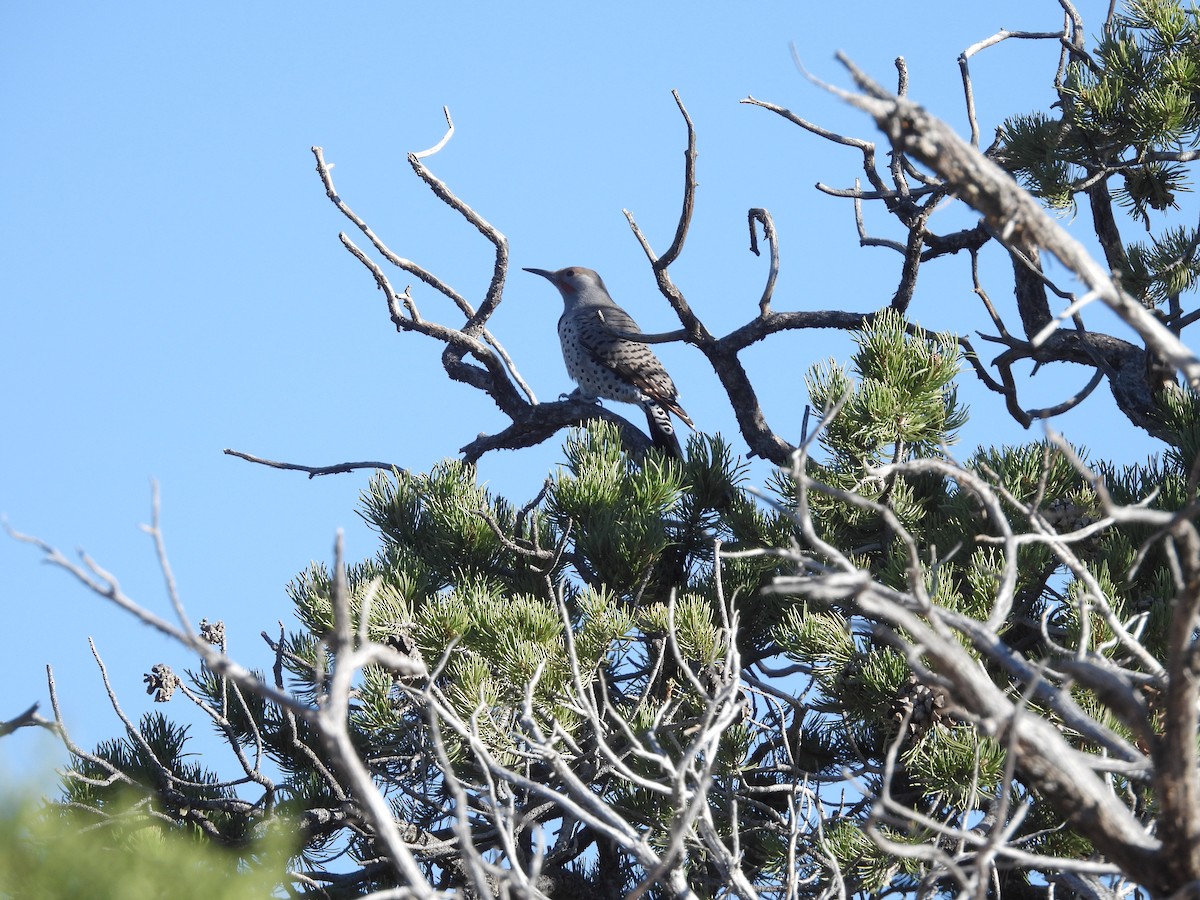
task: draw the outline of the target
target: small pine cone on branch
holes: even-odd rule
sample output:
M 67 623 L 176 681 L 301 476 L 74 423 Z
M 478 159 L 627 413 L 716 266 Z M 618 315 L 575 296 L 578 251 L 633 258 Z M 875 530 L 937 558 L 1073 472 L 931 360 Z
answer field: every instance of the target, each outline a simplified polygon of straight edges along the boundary
M 950 716 L 947 706 L 947 695 L 942 687 L 930 687 L 920 682 L 916 675 L 910 674 L 904 683 L 898 688 L 891 707 L 892 718 L 899 724 L 907 723 L 907 734 L 918 737 L 924 734 L 933 726 L 946 723 Z

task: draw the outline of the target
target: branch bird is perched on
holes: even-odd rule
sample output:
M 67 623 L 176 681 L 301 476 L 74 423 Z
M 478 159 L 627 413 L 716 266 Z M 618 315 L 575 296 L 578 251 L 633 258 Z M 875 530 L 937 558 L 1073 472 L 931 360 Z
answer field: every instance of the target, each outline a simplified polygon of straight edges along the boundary
M 660 361 L 646 344 L 618 336 L 615 332 L 640 333 L 640 328 L 628 314 L 613 301 L 598 273 L 585 267 L 569 267 L 554 271 L 532 268 L 524 270 L 544 277 L 557 287 L 564 299 L 564 312 L 558 323 L 558 331 L 568 374 L 579 386 L 571 396 L 590 401 L 601 398 L 636 404 L 645 410 L 651 436 L 655 445 L 677 457 L 683 456 L 670 416 L 672 412 L 693 429 L 693 423 L 679 403 L 676 387 Z

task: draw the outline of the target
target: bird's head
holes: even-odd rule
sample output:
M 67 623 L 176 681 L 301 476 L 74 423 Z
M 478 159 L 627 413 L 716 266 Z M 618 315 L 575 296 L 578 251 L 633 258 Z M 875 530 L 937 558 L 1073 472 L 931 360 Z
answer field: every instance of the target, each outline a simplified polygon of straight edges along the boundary
M 535 268 L 527 268 L 523 270 L 544 277 L 558 288 L 566 304 L 611 301 L 603 282 L 598 273 L 591 269 L 577 266 L 572 266 L 554 271 Z

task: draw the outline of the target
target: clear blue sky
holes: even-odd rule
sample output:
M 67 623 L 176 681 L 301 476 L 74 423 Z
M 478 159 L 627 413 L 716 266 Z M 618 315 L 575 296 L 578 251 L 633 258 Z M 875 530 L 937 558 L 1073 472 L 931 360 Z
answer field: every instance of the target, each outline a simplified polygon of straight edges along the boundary
M 848 4 L 605 3 L 601 4 L 17 3 L 0 10 L 1 295 L 4 306 L 0 508 L 14 528 L 93 555 L 146 607 L 169 612 L 149 541 L 136 527 L 150 516 L 150 478 L 160 481 L 168 547 L 191 618 L 225 619 L 234 656 L 251 665 L 270 664 L 258 633 L 293 621 L 283 586 L 312 559 L 328 560 L 335 528 L 345 527 L 350 558 L 369 556 L 376 544 L 354 512 L 368 472 L 311 480 L 222 456 L 222 447 L 313 465 L 376 458 L 421 470 L 504 421 L 487 399 L 443 377 L 433 342 L 395 333 L 369 276 L 336 241 L 346 223 L 323 195 L 308 147 L 323 145 L 340 192 L 392 247 L 478 299 L 491 276 L 491 247 L 416 181 L 404 157 L 439 140 L 449 105 L 458 133 L 429 167 L 509 237 L 514 271 L 493 328 L 541 399 L 569 389 L 554 330 L 561 303 L 548 284 L 515 268 L 590 265 L 648 331 L 674 327 L 620 210 L 629 208 L 660 252 L 670 242 L 679 208 L 684 129 L 669 92 L 678 88 L 699 130 L 699 189 L 695 223 L 674 278 L 715 333 L 751 318 L 766 268 L 747 251 L 746 209 L 764 205 L 774 214 L 784 254 L 775 307 L 875 309 L 891 297 L 900 261 L 890 250 L 858 248 L 851 207 L 813 191 L 816 180 L 847 187 L 861 171 L 859 157 L 737 101 L 749 94 L 786 105 L 834 130 L 876 138 L 870 123 L 800 77 L 787 50 L 790 41 L 813 73 L 847 84 L 832 55 L 840 48 L 889 85 L 896 55 L 908 58 L 911 95 L 965 128 L 957 53 L 999 29 L 1056 30 L 1062 17 L 1054 0 L 931 0 L 909 15 L 884 0 Z M 119 732 L 85 643 L 93 635 L 130 718 L 151 707 L 140 678 L 157 661 L 188 668 L 188 656 L 39 561 L 34 549 L 0 537 L 0 600 L 7 631 L 0 719 L 39 699 L 49 716 L 44 665 L 54 665 L 68 726 L 84 747 Z M 1047 106 L 1058 51 L 1048 43 L 1010 42 L 976 57 L 973 67 L 984 135 L 1005 115 Z M 843 337 L 786 337 L 746 357 L 776 429 L 798 435 L 808 363 L 848 351 Z M 987 328 L 961 258 L 927 269 L 913 305 L 913 317 L 934 327 Z M 699 353 L 673 345 L 660 350 L 700 428 L 734 435 L 732 415 Z M 561 454 L 551 445 L 484 458 L 480 473 L 498 490 L 526 500 Z M 1117 414 L 1102 395 L 1060 425 L 1070 438 L 1132 460 L 1156 448 L 1148 438 L 1104 446 Z M 0 780 L 61 764 L 65 756 L 52 741 L 27 730 L 0 741 Z M 977 411 L 964 445 L 1029 438 L 964 374 L 964 395 Z M 1031 406 L 1054 402 L 1085 380 L 1074 371 L 1029 394 Z M 455 320 L 447 302 L 419 288 L 414 296 L 426 317 Z M 999 303 L 1011 296 L 1003 264 L 994 257 L 987 273 Z M 1077 5 L 1095 34 L 1108 0 L 1085 0 Z M 896 235 L 880 212 L 867 213 L 877 234 Z

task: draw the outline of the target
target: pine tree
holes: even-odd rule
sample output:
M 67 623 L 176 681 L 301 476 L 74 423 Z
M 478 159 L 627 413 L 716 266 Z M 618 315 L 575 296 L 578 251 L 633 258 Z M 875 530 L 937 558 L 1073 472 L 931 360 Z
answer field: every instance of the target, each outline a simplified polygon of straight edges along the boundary
M 888 307 L 868 313 L 773 313 L 770 282 L 755 320 L 720 340 L 708 332 L 669 277 L 692 207 L 663 257 L 642 243 L 688 342 L 710 359 L 737 414 L 746 450 L 779 466 L 764 492 L 755 491 L 733 441 L 698 433 L 681 459 L 663 455 L 625 418 L 574 398 L 537 405 L 485 324 L 497 292 L 457 330 L 409 314 L 381 268 L 342 236 L 385 293 L 396 326 L 446 343 L 446 373 L 489 394 L 513 423 L 424 474 L 379 469 L 359 505 L 380 541 L 371 559 L 310 566 L 287 586 L 297 625 L 270 637 L 271 674 L 252 673 L 229 661 L 217 622 L 178 635 L 202 661 L 182 677 L 160 666 L 146 676 L 156 699 L 188 698 L 236 751 L 241 772 L 221 774 L 188 756 L 188 728 L 163 715 L 149 716 L 90 753 L 76 746 L 56 810 L 73 824 L 98 825 L 116 847 L 145 829 L 221 846 L 241 868 L 256 867 L 264 835 L 288 829 L 299 838 L 286 888 L 294 896 L 878 897 L 898 893 L 986 896 L 1195 896 L 1200 879 L 1196 642 L 1200 601 L 1200 534 L 1194 525 L 1200 445 L 1200 362 L 1178 338 L 1195 317 L 1183 303 L 1196 284 L 1198 231 L 1163 222 L 1185 189 L 1200 125 L 1200 22 L 1195 11 L 1165 0 L 1138 0 L 1110 19 L 1091 53 L 1069 2 L 1055 110 L 1011 117 L 984 152 L 850 66 L 861 92 L 847 99 L 872 115 L 892 141 L 891 185 L 868 163 L 872 187 L 850 196 L 883 205 L 907 231 L 899 287 Z M 1166 451 L 1142 465 L 1116 465 L 1054 434 L 1022 445 L 973 448 L 960 463 L 952 450 L 968 414 L 956 391 L 961 378 L 981 377 L 1025 425 L 1078 404 L 1104 378 L 1130 423 L 1164 439 Z M 967 248 L 980 297 L 979 253 L 995 242 L 1012 265 L 1019 333 L 987 302 L 1003 351 L 990 370 L 967 338 L 921 328 L 910 310 L 920 266 Z M 780 329 L 835 326 L 855 334 L 853 358 L 812 365 L 804 382 L 820 421 L 797 447 L 769 429 L 737 353 Z M 524 447 L 567 428 L 561 464 L 522 506 L 479 485 L 473 462 L 490 449 Z M 1135 330 L 1141 344 L 1087 330 L 1077 310 L 1051 315 L 1040 253 L 1053 253 Z M 1012 367 L 1024 359 L 1093 366 L 1092 386 L 1054 410 L 1024 410 Z M 1076 254 L 1049 214 L 1086 200 L 1111 274 Z M 979 226 L 944 236 L 929 230 L 929 216 L 952 194 L 980 213 Z M 505 262 L 503 237 L 437 182 L 438 195 L 496 242 L 498 293 Z M 100 593 L 125 603 L 115 583 L 42 547 Z M 1143 244 L 1122 239 L 1113 204 L 1151 233 Z M 352 217 L 317 150 L 318 169 L 337 208 Z M 778 252 L 769 214 L 752 209 L 751 223 Z M 689 118 L 688 197 L 694 189 L 695 134 Z M 414 154 L 413 169 L 433 187 L 436 180 Z

